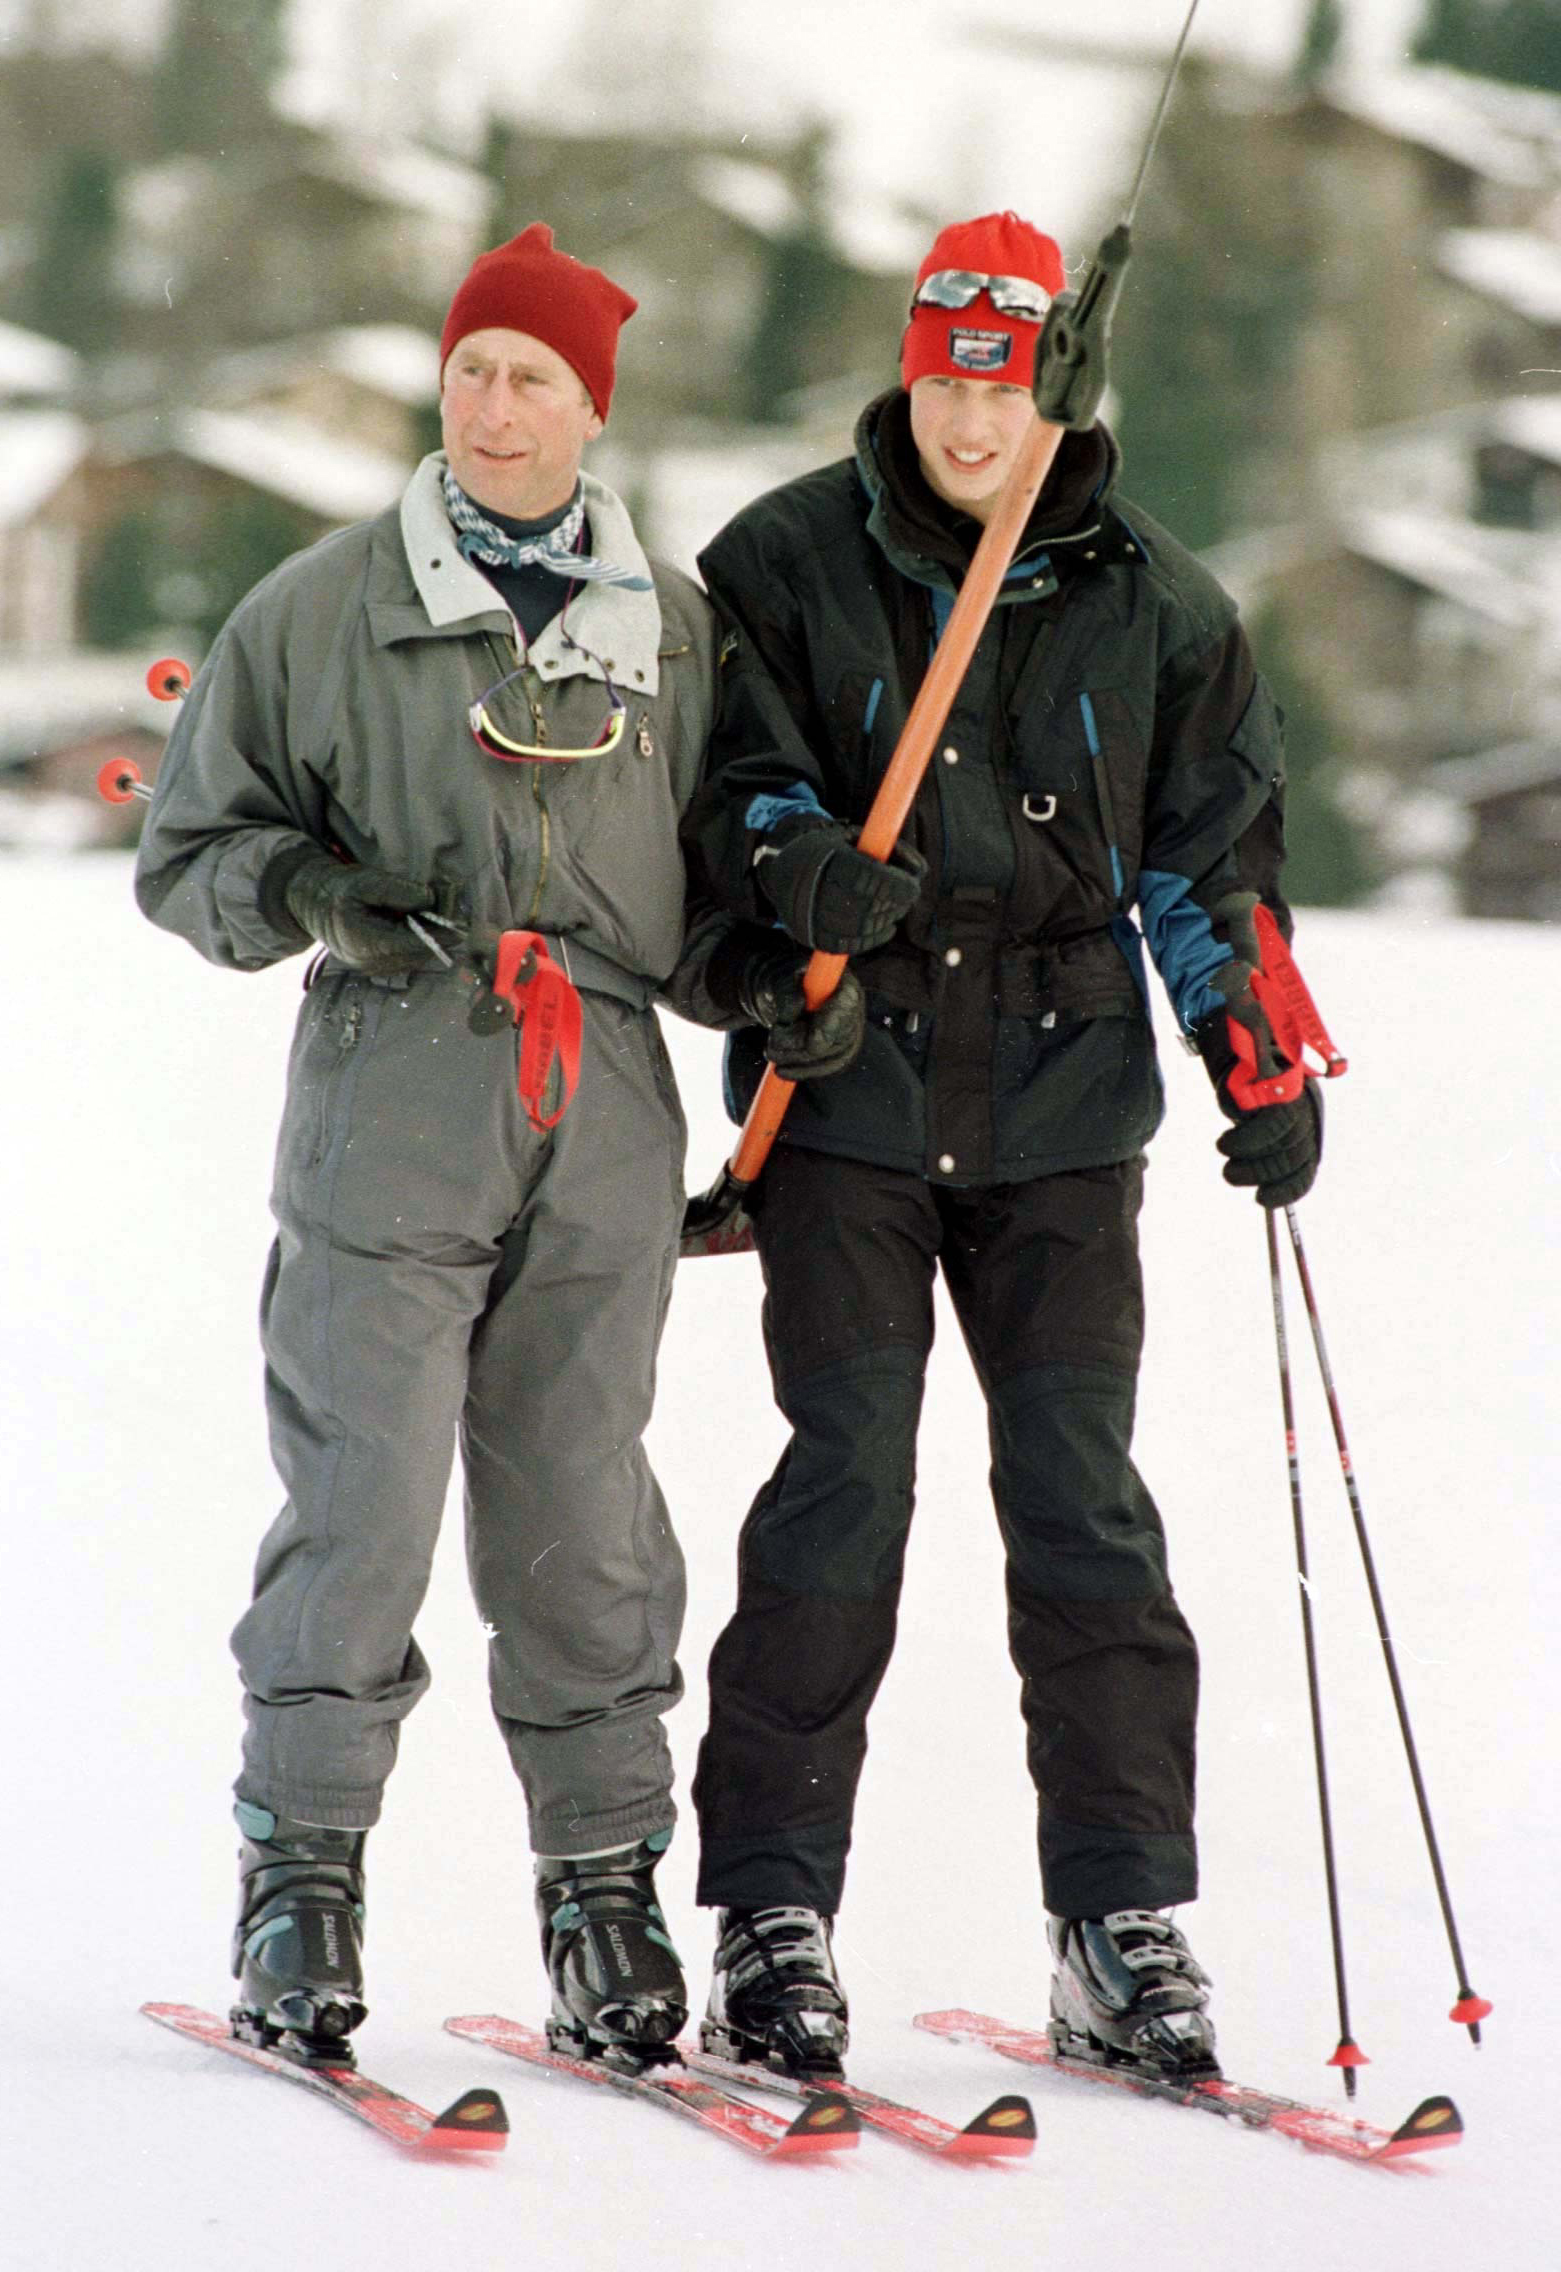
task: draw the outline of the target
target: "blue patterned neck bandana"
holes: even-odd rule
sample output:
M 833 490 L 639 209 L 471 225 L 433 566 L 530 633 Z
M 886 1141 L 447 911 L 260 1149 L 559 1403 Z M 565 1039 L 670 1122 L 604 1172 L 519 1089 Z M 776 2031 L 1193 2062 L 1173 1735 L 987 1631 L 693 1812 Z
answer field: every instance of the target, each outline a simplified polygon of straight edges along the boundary
M 580 494 L 558 522 L 530 539 L 512 537 L 495 523 L 471 500 L 446 466 L 442 476 L 444 501 L 462 555 L 476 565 L 513 571 L 536 566 L 571 580 L 617 585 L 642 592 L 652 588 L 650 580 L 633 570 L 576 550 L 585 528 L 585 504 Z

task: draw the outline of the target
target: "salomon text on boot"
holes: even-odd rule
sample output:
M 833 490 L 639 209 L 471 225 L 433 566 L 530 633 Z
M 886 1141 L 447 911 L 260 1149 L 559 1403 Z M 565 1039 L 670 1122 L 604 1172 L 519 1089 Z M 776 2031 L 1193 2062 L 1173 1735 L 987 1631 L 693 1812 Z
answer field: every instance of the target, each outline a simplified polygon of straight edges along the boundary
M 634 1844 L 597 1856 L 536 1859 L 536 1897 L 544 1955 L 552 1988 L 552 2011 L 545 2030 L 553 2049 L 578 2058 L 600 2058 L 630 2071 L 675 2057 L 671 2046 L 687 2020 L 687 1993 L 680 1962 L 655 1897 L 654 1870 L 672 1835 L 659 1831 Z
M 708 2009 L 699 2033 L 705 2051 L 730 2060 L 761 2063 L 792 2076 L 823 2082 L 842 2080 L 848 2042 L 848 2006 L 834 1963 L 831 1919 L 809 1908 L 779 1906 L 756 1910 L 729 1909 L 719 1913 L 719 1933 Z
M 364 2019 L 362 1956 L 365 1832 L 302 1824 L 241 1801 L 234 1812 L 244 1838 L 240 1851 L 240 1907 L 231 1963 L 240 1988 L 229 2018 L 236 2036 L 312 2064 L 349 2068 L 354 2062 L 348 2036 Z
M 1124 1910 L 1096 1919 L 1048 1918 L 1048 1934 L 1054 1958 L 1049 2035 L 1059 2056 L 1099 2065 L 1134 2066 L 1162 2077 L 1195 2079 L 1218 2075 L 1214 2031 L 1207 2009 L 1209 1977 L 1195 1961 L 1181 1933 L 1163 1913 L 1150 1910 Z

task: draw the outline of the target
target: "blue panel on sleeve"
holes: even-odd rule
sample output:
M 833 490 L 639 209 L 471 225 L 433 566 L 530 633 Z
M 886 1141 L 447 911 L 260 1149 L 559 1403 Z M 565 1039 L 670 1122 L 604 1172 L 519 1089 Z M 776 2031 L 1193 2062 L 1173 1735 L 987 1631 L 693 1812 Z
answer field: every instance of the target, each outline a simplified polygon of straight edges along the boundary
M 1214 973 L 1235 958 L 1231 946 L 1214 941 L 1209 914 L 1191 898 L 1190 880 L 1173 872 L 1142 870 L 1138 880 L 1138 903 L 1150 952 L 1182 1029 L 1189 1032 L 1204 1018 L 1223 1007 L 1224 998 L 1211 984 Z
M 811 787 L 798 781 L 783 792 L 757 796 L 750 802 L 744 816 L 744 825 L 750 830 L 760 834 L 768 833 L 782 821 L 802 813 L 816 813 L 828 817 Z

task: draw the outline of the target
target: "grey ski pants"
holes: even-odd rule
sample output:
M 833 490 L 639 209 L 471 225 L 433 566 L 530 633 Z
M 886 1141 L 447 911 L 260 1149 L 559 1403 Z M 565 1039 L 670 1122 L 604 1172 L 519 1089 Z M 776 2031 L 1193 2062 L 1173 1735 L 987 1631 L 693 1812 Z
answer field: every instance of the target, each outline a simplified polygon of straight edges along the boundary
M 233 1634 L 247 1708 L 239 1797 L 318 1824 L 367 1827 L 377 1820 L 402 1723 L 430 1678 L 411 1629 L 425 1594 L 457 1436 L 465 1470 L 467 1567 L 489 1646 L 491 1702 L 525 1793 L 535 1851 L 586 1853 L 672 1824 L 671 1762 L 661 1717 L 683 1693 L 675 1655 L 684 1607 L 683 1561 L 642 1446 L 681 1224 L 684 1125 L 655 1015 L 587 993 L 579 1094 L 548 1135 L 531 1131 L 515 1094 L 515 1035 L 472 1036 L 465 1023 L 470 991 L 445 973 L 390 986 L 342 972 L 319 981 L 306 999 L 294 1043 L 272 1200 L 278 1228 L 261 1301 L 268 1418 L 287 1503 L 260 1547 L 253 1603 Z

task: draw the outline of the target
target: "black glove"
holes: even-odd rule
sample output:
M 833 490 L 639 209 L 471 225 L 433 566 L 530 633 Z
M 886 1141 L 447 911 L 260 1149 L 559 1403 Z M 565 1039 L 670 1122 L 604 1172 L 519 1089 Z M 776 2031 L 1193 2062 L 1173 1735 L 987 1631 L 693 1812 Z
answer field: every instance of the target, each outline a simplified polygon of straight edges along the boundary
M 753 860 L 756 880 L 791 936 L 805 946 L 834 954 L 855 955 L 884 945 L 916 901 L 927 869 L 923 857 L 907 846 L 898 845 L 889 863 L 871 859 L 857 850 L 853 831 L 822 814 L 807 813 L 782 823 L 761 845 Z
M 1244 1109 L 1230 1093 L 1229 1080 L 1242 1062 L 1230 1035 L 1233 1023 L 1251 1038 L 1258 1074 L 1276 1071 L 1280 1062 L 1268 1021 L 1250 988 L 1251 965 L 1234 961 L 1219 972 L 1214 982 L 1226 996 L 1226 1007 L 1202 1021 L 1193 1034 L 1223 1110 L 1234 1125 L 1216 1141 L 1225 1158 L 1224 1179 L 1235 1187 L 1255 1187 L 1256 1202 L 1269 1209 L 1285 1208 L 1302 1198 L 1314 1182 L 1322 1151 L 1323 1109 L 1315 1081 L 1307 1078 L 1298 1099 Z
M 808 1011 L 801 978 L 808 958 L 790 949 L 755 953 L 743 970 L 737 984 L 738 1002 L 754 1022 L 767 1028 L 766 1057 L 780 1075 L 793 1083 L 821 1078 L 844 1071 L 856 1058 L 864 1041 L 866 1018 L 865 996 L 858 978 L 846 968 L 834 993 L 815 1010 Z
M 408 927 L 403 916 L 432 909 L 436 895 L 431 885 L 372 866 L 348 865 L 324 854 L 309 852 L 289 864 L 284 875 L 266 880 L 295 922 L 342 963 L 367 975 L 384 977 L 439 966 L 439 959 Z
M 1272 1210 L 1289 1206 L 1304 1196 L 1314 1182 L 1322 1150 L 1323 1108 L 1316 1082 L 1309 1078 L 1296 1102 L 1270 1105 L 1242 1115 L 1217 1141 L 1217 1148 L 1225 1157 L 1224 1179 L 1233 1186 L 1255 1186 L 1257 1203 Z

